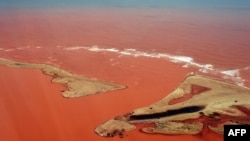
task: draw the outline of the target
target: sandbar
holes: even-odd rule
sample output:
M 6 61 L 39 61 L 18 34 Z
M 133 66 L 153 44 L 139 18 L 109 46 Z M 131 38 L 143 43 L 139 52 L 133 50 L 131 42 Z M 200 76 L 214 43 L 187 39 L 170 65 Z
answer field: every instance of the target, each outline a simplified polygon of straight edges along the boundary
M 250 124 L 250 105 L 249 101 L 250 97 L 250 89 L 242 87 L 220 80 L 197 75 L 189 75 L 177 88 L 157 103 L 145 107 L 139 108 L 121 116 L 118 116 L 102 124 L 95 129 L 96 133 L 101 136 L 110 137 L 117 135 L 121 136 L 126 131 L 134 130 L 136 126 L 135 124 L 141 124 L 154 123 L 154 126 L 140 129 L 142 132 L 151 134 L 155 133 L 160 134 L 176 135 L 185 134 L 193 135 L 202 134 L 205 129 L 219 134 L 223 134 L 223 125 L 233 125 Z
M 83 96 L 100 93 L 116 90 L 123 89 L 127 87 L 125 86 L 120 84 L 109 82 L 89 78 L 69 72 L 58 67 L 54 66 L 50 64 L 45 64 L 31 63 L 14 61 L 2 58 L 0 58 L 0 65 L 16 68 L 24 68 L 39 69 L 45 74 L 53 77 L 52 82 L 55 83 L 59 83 L 64 85 L 68 88 L 66 90 L 62 92 L 63 97 L 70 98 L 80 97 Z

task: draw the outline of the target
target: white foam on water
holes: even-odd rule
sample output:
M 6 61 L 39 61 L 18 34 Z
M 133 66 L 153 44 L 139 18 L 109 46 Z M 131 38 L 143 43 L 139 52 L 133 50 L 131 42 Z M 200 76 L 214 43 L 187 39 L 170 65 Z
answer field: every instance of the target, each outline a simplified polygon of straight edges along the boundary
M 66 50 L 73 51 L 82 49 L 94 52 L 111 52 L 116 53 L 120 55 L 120 58 L 122 55 L 129 56 L 138 57 L 142 57 L 159 58 L 168 60 L 174 63 L 184 64 L 181 66 L 185 68 L 192 67 L 198 68 L 199 71 L 203 73 L 208 73 L 217 75 L 221 75 L 224 79 L 228 79 L 234 81 L 237 85 L 244 86 L 244 79 L 240 77 L 240 69 L 236 69 L 228 70 L 216 68 L 211 64 L 204 64 L 196 62 L 192 57 L 186 56 L 178 56 L 165 53 L 158 53 L 154 52 L 150 53 L 150 52 L 139 51 L 135 49 L 131 48 L 121 50 L 116 48 L 102 48 L 96 45 L 89 47 L 82 46 L 70 47 L 63 48 Z M 250 69 L 250 67 L 245 67 L 247 68 L 242 68 L 245 69 Z
M 239 69 L 236 69 L 232 70 L 227 70 L 221 71 L 221 73 L 226 75 L 235 77 L 239 77 Z
M 23 50 L 31 48 L 31 46 L 21 46 L 23 47 L 18 47 L 14 49 L 16 50 Z
M 63 49 L 67 50 L 71 50 L 69 51 L 82 49 L 94 52 L 112 52 L 117 53 L 121 55 L 124 55 L 136 57 L 144 57 L 157 58 L 161 58 L 166 59 L 170 61 L 175 63 L 179 63 L 183 64 L 183 67 L 191 66 L 200 68 L 202 72 L 203 71 L 208 70 L 213 70 L 213 65 L 209 64 L 202 64 L 195 62 L 193 58 L 192 57 L 184 56 L 178 56 L 172 55 L 165 53 L 151 53 L 147 52 L 139 51 L 135 49 L 127 49 L 121 50 L 114 48 L 101 48 L 95 45 L 96 46 L 88 47 L 83 47 L 79 46 L 75 47 L 67 47 Z
M 225 79 L 229 79 L 236 83 L 236 84 L 240 86 L 244 86 L 245 79 L 244 81 L 244 79 L 240 77 L 240 70 L 242 69 L 234 69 L 230 70 L 223 70 L 219 72 L 221 73 L 223 78 Z
M 241 69 L 245 71 L 250 70 L 250 66 L 246 66 L 248 67 L 243 67 L 245 68 Z
M 14 51 L 14 49 L 6 49 L 3 51 L 9 52 Z
M 16 50 L 24 50 L 26 48 L 22 47 L 17 47 Z
M 65 50 L 72 51 L 82 49 L 86 49 L 90 47 L 75 46 L 77 47 L 68 47 L 63 49 Z M 57 46 L 59 48 L 62 46 Z

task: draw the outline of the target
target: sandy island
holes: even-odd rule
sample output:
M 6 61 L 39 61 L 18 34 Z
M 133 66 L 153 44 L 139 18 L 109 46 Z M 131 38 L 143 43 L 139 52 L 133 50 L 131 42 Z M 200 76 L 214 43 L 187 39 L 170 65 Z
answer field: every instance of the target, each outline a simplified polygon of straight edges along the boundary
M 102 124 L 95 129 L 95 132 L 101 136 L 111 137 L 117 135 L 123 138 L 123 132 L 135 129 L 135 124 L 139 124 L 154 123 L 153 127 L 142 128 L 141 131 L 147 133 L 176 134 L 200 134 L 204 129 L 212 131 L 219 134 L 223 134 L 223 125 L 228 124 L 250 124 L 250 105 L 249 101 L 250 97 L 250 89 L 241 87 L 218 80 L 196 75 L 191 75 L 186 78 L 175 90 L 160 101 L 152 105 L 134 110 L 131 112 L 121 116 L 116 117 Z
M 31 63 L 19 62 L 6 59 L 2 58 L 0 58 L 0 65 L 3 65 L 8 67 L 19 68 L 26 68 L 41 69 L 44 74 L 49 75 L 53 77 L 52 82 L 55 83 L 59 83 L 64 84 L 67 88 L 67 90 L 63 91 L 62 94 L 64 97 L 71 98 L 89 95 L 92 94 L 100 93 L 105 92 L 122 89 L 126 88 L 126 86 L 114 83 L 98 80 L 89 78 L 68 72 L 57 67 L 53 66 L 49 64 L 41 64 Z

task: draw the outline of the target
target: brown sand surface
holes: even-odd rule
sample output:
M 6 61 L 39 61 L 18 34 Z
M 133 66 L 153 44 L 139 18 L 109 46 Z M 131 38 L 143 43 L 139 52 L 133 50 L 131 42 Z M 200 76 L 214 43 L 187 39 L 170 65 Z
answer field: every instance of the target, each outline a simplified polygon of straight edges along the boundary
M 123 89 L 127 87 L 125 86 L 109 82 L 102 81 L 94 79 L 92 79 L 82 76 L 68 72 L 52 65 L 48 64 L 40 64 L 21 62 L 15 61 L 2 58 L 0 58 L 0 65 L 3 65 L 9 67 L 19 68 L 23 68 L 40 69 L 44 74 L 52 76 L 53 78 L 50 82 L 64 84 L 67 88 L 66 90 L 62 91 L 62 95 L 67 98 L 71 98 L 90 95 L 114 90 Z

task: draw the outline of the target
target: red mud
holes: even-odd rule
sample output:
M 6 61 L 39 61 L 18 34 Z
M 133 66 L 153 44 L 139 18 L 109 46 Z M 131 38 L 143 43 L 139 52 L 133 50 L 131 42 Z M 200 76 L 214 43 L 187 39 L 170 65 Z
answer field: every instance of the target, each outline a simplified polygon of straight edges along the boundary
M 222 49 L 220 50 L 222 57 L 214 59 L 214 62 L 220 62 L 226 66 L 230 66 L 231 61 L 225 60 L 217 60 L 222 58 L 226 59 L 236 52 L 228 51 L 228 48 L 234 48 L 233 42 L 248 42 L 246 34 L 240 33 L 236 31 L 217 32 L 221 27 L 212 28 L 204 24 L 212 19 L 206 19 L 203 24 L 199 25 L 195 28 L 189 22 L 183 25 L 181 20 L 187 20 L 191 21 L 197 18 L 190 15 L 183 19 L 180 15 L 174 23 L 155 18 L 149 14 L 144 15 L 138 12 L 139 18 L 131 13 L 123 15 L 119 12 L 110 16 L 111 10 L 102 15 L 94 10 L 72 13 L 63 12 L 59 10 L 52 14 L 47 11 L 39 12 L 41 13 L 20 11 L 16 12 L 0 12 L 0 43 L 4 49 L 14 49 L 17 47 L 22 47 L 31 46 L 23 50 L 8 51 L 0 50 L 0 57 L 19 61 L 45 63 L 51 63 L 72 72 L 103 80 L 112 81 L 122 84 L 127 85 L 128 89 L 73 99 L 66 99 L 62 97 L 60 91 L 65 88 L 60 85 L 51 83 L 51 77 L 43 74 L 40 70 L 26 69 L 17 69 L 0 66 L 0 111 L 1 115 L 0 126 L 0 141 L 7 141 L 106 141 L 110 140 L 114 141 L 127 140 L 133 141 L 138 140 L 149 141 L 153 140 L 162 141 L 170 140 L 179 141 L 200 141 L 204 140 L 211 141 L 223 141 L 222 136 L 211 132 L 205 134 L 201 137 L 197 136 L 181 135 L 177 136 L 159 135 L 151 135 L 142 133 L 138 130 L 125 133 L 125 138 L 121 139 L 117 137 L 113 138 L 104 138 L 97 135 L 94 132 L 95 127 L 106 120 L 133 110 L 156 102 L 164 97 L 174 89 L 185 77 L 189 73 L 196 70 L 192 69 L 185 69 L 178 65 L 174 64 L 162 59 L 156 59 L 141 57 L 122 56 L 112 53 L 101 53 L 89 52 L 84 50 L 72 51 L 63 50 L 63 47 L 82 45 L 82 46 L 101 45 L 109 47 L 128 48 L 138 47 L 139 49 L 159 52 L 163 51 L 175 53 L 172 49 L 185 46 L 184 50 L 179 50 L 179 55 L 191 49 L 189 48 L 209 45 L 209 41 L 212 41 L 212 49 L 205 53 L 212 54 L 222 46 L 227 46 L 227 53 Z M 192 52 L 190 56 L 194 55 L 198 56 L 201 61 L 209 62 L 207 56 L 203 57 L 204 54 Z M 249 57 L 248 50 L 242 53 L 243 61 Z M 244 67 L 244 62 L 237 66 Z M 43 48 L 35 48 L 40 45 Z M 132 22 L 127 22 L 128 18 Z M 171 20 L 175 19 L 170 16 Z M 198 22 L 202 22 L 201 18 Z
M 150 70 L 139 68 L 135 70 L 131 70 L 125 65 L 120 65 L 113 68 L 115 70 L 102 73 L 100 78 L 105 78 L 105 80 L 114 81 L 127 85 L 129 88 L 124 90 L 111 92 L 73 99 L 64 99 L 59 92 L 65 88 L 57 84 L 51 84 L 51 77 L 44 75 L 40 70 L 19 69 L 0 67 L 1 73 L 0 81 L 1 87 L 0 91 L 1 103 L 1 113 L 3 113 L 0 124 L 0 133 L 2 141 L 15 141 L 20 140 L 27 141 L 31 140 L 42 141 L 67 141 L 72 140 L 76 141 L 85 140 L 107 140 L 104 138 L 100 137 L 94 133 L 94 128 L 101 123 L 112 117 L 125 113 L 133 109 L 147 105 L 159 100 L 179 84 L 188 72 L 187 70 L 182 70 L 177 66 L 165 61 L 159 61 L 156 66 L 154 62 L 144 58 L 131 59 L 131 65 L 137 66 L 143 62 L 148 62 L 143 65 L 149 65 L 154 68 Z M 125 134 L 125 140 L 150 140 L 183 139 L 183 136 L 149 135 L 140 133 L 139 129 Z M 102 64 L 97 67 L 88 67 L 88 71 L 97 73 L 99 77 Z M 199 138 L 192 136 L 184 136 L 188 140 L 200 140 Z M 79 60 L 77 63 L 82 64 L 80 68 L 84 69 L 87 64 L 83 63 Z M 159 74 L 155 69 L 160 69 L 168 74 Z M 123 58 L 119 60 L 123 64 L 130 59 Z M 107 78 L 111 75 L 115 75 L 114 78 Z M 118 137 L 110 140 L 120 140 Z M 92 62 L 97 63 L 98 59 Z M 67 64 L 63 66 L 67 69 Z
M 193 84 L 191 86 L 191 92 L 187 94 L 186 94 L 183 96 L 179 98 L 174 99 L 168 102 L 170 103 L 167 104 L 171 105 L 181 102 L 183 102 L 191 98 L 195 95 L 200 94 L 202 92 L 204 92 L 210 90 L 210 88 L 205 87 Z
M 246 107 L 239 105 L 234 105 L 233 107 L 237 109 L 242 112 L 242 115 L 240 116 L 232 116 L 224 115 L 220 115 L 221 118 L 225 120 L 232 120 L 237 121 L 241 123 L 249 123 L 250 121 L 250 109 Z

